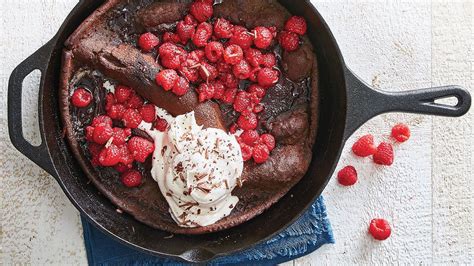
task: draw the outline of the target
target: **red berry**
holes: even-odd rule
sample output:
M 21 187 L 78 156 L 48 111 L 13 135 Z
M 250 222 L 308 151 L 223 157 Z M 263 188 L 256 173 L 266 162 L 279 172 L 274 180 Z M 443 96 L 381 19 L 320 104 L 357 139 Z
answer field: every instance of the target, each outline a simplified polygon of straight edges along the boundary
M 357 178 L 357 173 L 356 169 L 352 166 L 346 166 L 338 172 L 337 178 L 339 183 L 344 186 L 349 186 L 353 185 L 357 182 L 358 176 Z
M 253 149 L 253 158 L 256 163 L 259 164 L 266 162 L 268 160 L 270 152 L 267 146 L 263 144 L 257 144 Z
M 233 68 L 233 73 L 237 78 L 242 80 L 247 79 L 249 78 L 251 71 L 252 70 L 250 65 L 249 64 L 246 60 L 241 60 L 241 61 L 234 65 Z
M 276 144 L 274 136 L 273 136 L 270 134 L 262 134 L 260 137 L 260 141 L 268 147 L 269 151 L 271 151 L 275 148 Z
M 299 45 L 299 38 L 297 34 L 292 32 L 284 31 L 283 30 L 280 34 L 279 38 L 279 42 L 283 49 L 290 52 L 295 50 L 298 49 Z
M 271 68 L 263 68 L 259 71 L 258 76 L 258 84 L 263 87 L 266 88 L 271 87 L 277 83 L 279 79 L 279 73 L 278 71 Z
M 237 123 L 236 125 L 235 123 L 231 125 L 229 129 L 229 133 L 231 134 L 235 134 L 236 133 L 238 128 Z
M 214 92 L 213 99 L 222 99 L 222 96 L 223 98 L 225 92 L 225 88 L 221 81 L 215 81 L 210 85 L 214 87 Z
M 110 117 L 111 118 L 115 120 L 119 120 L 122 119 L 124 113 L 126 109 L 123 104 L 114 104 L 107 112 L 107 113 Z
M 266 92 L 266 90 L 262 87 L 256 84 L 249 85 L 248 92 L 256 95 L 257 97 L 262 98 L 265 96 Z
M 182 62 L 184 62 L 179 55 L 175 55 L 177 56 L 163 57 L 161 59 L 161 63 L 164 68 L 172 69 L 176 70 L 180 68 Z
M 147 158 L 154 150 L 154 143 L 144 138 L 135 136 L 131 138 L 128 142 L 128 149 L 134 159 L 139 162 L 144 163 Z
M 387 220 L 383 219 L 373 219 L 370 223 L 369 228 L 369 232 L 373 237 L 374 239 L 379 240 L 386 240 L 391 234 L 391 228 Z
M 172 89 L 176 83 L 178 79 L 178 75 L 176 71 L 172 69 L 167 69 L 160 71 L 156 76 L 156 81 L 157 85 L 162 86 L 164 90 L 168 91 Z
M 243 59 L 243 51 L 241 47 L 237 45 L 233 44 L 227 47 L 224 52 L 224 59 L 226 63 L 233 65 L 237 64 L 239 62 Z
M 222 76 L 221 81 L 227 89 L 228 88 L 233 89 L 237 89 L 239 80 L 236 79 L 234 75 L 229 73 Z
M 131 188 L 133 187 L 137 187 L 141 185 L 142 175 L 139 171 L 135 170 L 130 170 L 122 174 L 121 179 L 122 183 L 127 187 Z
M 125 103 L 129 98 L 132 95 L 133 91 L 130 87 L 125 86 L 121 85 L 117 85 L 114 93 L 115 99 L 117 103 Z
M 156 113 L 155 106 L 151 104 L 144 104 L 140 109 L 140 113 L 143 120 L 144 121 L 148 123 L 152 123 L 156 118 Z
M 249 93 L 248 93 L 244 91 L 239 91 L 241 92 L 238 92 L 235 98 L 235 100 L 233 104 L 234 110 L 238 112 L 241 112 L 249 108 L 251 103 Z
M 99 155 L 99 161 L 100 165 L 108 167 L 113 166 L 119 163 L 120 161 L 120 154 L 121 156 L 120 150 L 116 145 L 112 144 L 108 147 L 103 148 Z
M 373 156 L 373 160 L 376 164 L 389 166 L 393 164 L 394 156 L 392 145 L 388 143 L 384 142 L 382 142 L 377 148 L 377 150 Z
M 174 44 L 169 42 L 165 42 L 158 49 L 160 57 L 173 57 L 180 53 L 178 46 Z
M 248 79 L 253 82 L 258 82 L 258 73 L 260 72 L 261 68 L 259 67 L 255 67 L 250 71 Z
M 118 164 L 114 166 L 114 169 L 120 173 L 124 173 L 126 172 L 130 169 L 129 165 L 126 165 L 122 163 L 118 163 Z
M 91 126 L 87 126 L 85 130 L 86 134 L 85 132 L 85 137 L 87 141 L 91 142 L 95 141 L 93 140 L 93 136 L 94 130 L 95 128 Z
M 261 65 L 263 60 L 263 56 L 261 51 L 256 49 L 250 48 L 245 51 L 245 57 L 248 62 L 254 67 L 257 67 Z
M 295 16 L 293 16 L 289 18 L 285 24 L 285 30 L 291 32 L 301 35 L 303 35 L 305 34 L 307 30 L 307 26 L 306 21 L 303 17 Z
M 124 114 L 122 120 L 123 121 L 125 126 L 129 128 L 137 128 L 142 121 L 142 118 L 139 111 L 136 109 L 127 109 Z
M 253 34 L 252 34 L 245 29 L 246 30 L 240 30 L 234 33 L 229 42 L 231 44 L 235 44 L 239 46 L 244 50 L 245 50 L 251 47 L 253 43 Z
M 185 16 L 184 21 L 186 24 L 191 25 L 197 26 L 198 24 L 198 22 L 193 15 L 189 14 Z
M 102 125 L 106 125 L 110 127 L 112 127 L 113 122 L 111 118 L 105 115 L 101 115 L 94 118 L 91 124 L 92 127 L 96 127 Z
M 227 104 L 232 104 L 234 102 L 237 92 L 237 88 L 227 88 L 224 93 L 224 96 L 222 97 L 222 101 Z
M 271 44 L 273 39 L 273 35 L 271 31 L 268 28 L 264 27 L 256 27 L 253 32 L 255 36 L 255 41 L 254 39 L 255 46 L 261 49 L 267 49 Z
M 377 148 L 374 144 L 374 139 L 372 135 L 369 134 L 362 137 L 353 144 L 352 149 L 353 153 L 358 156 L 361 157 L 366 157 L 372 155 L 376 152 Z
M 142 106 L 143 106 L 144 102 L 143 98 L 136 94 L 133 94 L 128 100 L 125 104 L 125 107 L 128 108 L 138 109 L 139 108 Z
M 241 129 L 246 130 L 252 130 L 257 128 L 258 121 L 257 116 L 253 113 L 251 113 L 247 115 L 240 115 L 237 121 L 237 123 Z
M 205 48 L 205 53 L 208 60 L 212 62 L 216 62 L 222 57 L 224 50 L 222 43 L 213 41 L 207 44 Z
M 108 111 L 116 102 L 114 95 L 115 94 L 110 93 L 107 93 L 106 97 L 105 95 L 105 110 Z
M 212 4 L 207 3 L 204 1 L 196 1 L 191 4 L 190 11 L 189 9 L 191 15 L 193 15 L 196 20 L 200 22 L 204 22 L 211 18 L 213 14 L 213 8 Z
M 156 121 L 155 125 L 155 129 L 160 130 L 158 131 L 165 132 L 168 128 L 168 123 L 165 119 L 159 118 Z
M 203 61 L 200 65 L 199 69 L 199 73 L 202 79 L 206 81 L 207 82 L 211 81 L 217 78 L 218 74 L 219 74 L 216 67 L 214 65 L 204 62 Z
M 232 31 L 233 25 L 227 20 L 222 18 L 218 18 L 214 25 L 214 33 L 217 38 L 226 39 L 228 39 L 232 37 Z
M 253 154 L 253 148 L 251 146 L 244 143 L 240 143 L 241 150 L 242 154 L 243 161 L 247 161 L 251 159 Z
M 74 106 L 79 108 L 83 108 L 89 106 L 93 98 L 91 93 L 87 90 L 85 88 L 79 87 L 74 92 L 71 98 L 71 101 Z
M 262 64 L 264 67 L 273 68 L 276 64 L 276 58 L 274 54 L 273 53 L 270 53 L 263 55 L 262 60 Z
M 163 38 L 163 42 L 167 43 L 171 43 L 176 44 L 181 42 L 181 39 L 179 35 L 175 33 L 169 32 L 165 32 L 163 35 L 162 40 Z
M 212 99 L 214 96 L 214 92 L 215 94 L 214 88 L 212 85 L 205 83 L 201 83 L 198 88 L 197 91 L 199 95 L 199 102 L 204 102 L 204 101 Z
M 212 25 L 206 22 L 201 22 L 203 23 L 199 24 L 194 35 L 192 39 L 193 43 L 198 47 L 202 47 L 206 46 L 207 42 L 211 38 L 212 34 Z
M 240 136 L 243 142 L 248 145 L 253 146 L 260 138 L 260 137 L 257 131 L 255 130 L 245 130 Z
M 127 145 L 120 145 L 122 146 L 118 146 L 120 150 L 120 163 L 124 164 L 130 167 L 131 167 L 133 162 L 134 162 L 134 159 L 132 155 L 129 151 Z
M 196 30 L 196 26 L 192 24 L 188 24 L 184 21 L 179 21 L 176 28 L 176 33 L 177 33 L 180 39 L 182 44 L 186 44 L 194 35 Z
M 159 45 L 160 42 L 158 37 L 152 33 L 148 32 L 143 34 L 139 37 L 138 44 L 139 46 L 143 51 L 148 52 L 152 51 L 155 47 Z
M 124 128 L 126 129 L 120 128 L 113 128 L 113 133 L 114 131 L 113 137 L 113 141 L 112 143 L 116 145 L 122 145 L 126 143 L 131 134 L 132 133 L 130 128 Z
M 409 139 L 411 134 L 409 127 L 405 124 L 401 123 L 399 123 L 392 128 L 391 136 L 399 142 L 403 143 Z
M 228 64 L 223 60 L 219 60 L 216 65 L 218 72 L 222 75 L 230 73 L 232 68 L 232 65 Z
M 189 88 L 189 83 L 185 78 L 181 77 L 179 77 L 178 81 L 177 81 L 172 90 L 173 93 L 178 96 L 182 96 L 186 94 L 188 92 Z
M 93 140 L 95 143 L 103 145 L 104 144 L 113 136 L 113 130 L 110 126 L 106 125 L 103 124 L 96 127 L 95 128 L 93 134 Z

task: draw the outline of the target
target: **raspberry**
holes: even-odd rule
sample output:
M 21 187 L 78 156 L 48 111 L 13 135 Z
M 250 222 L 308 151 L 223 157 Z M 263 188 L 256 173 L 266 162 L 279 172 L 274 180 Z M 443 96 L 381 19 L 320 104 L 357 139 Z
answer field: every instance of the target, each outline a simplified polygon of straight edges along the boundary
M 131 167 L 133 162 L 134 162 L 134 159 L 132 155 L 129 151 L 127 145 L 120 145 L 122 146 L 118 146 L 120 151 L 120 163 L 124 164 L 130 167 Z
M 183 21 L 179 21 L 176 28 L 176 33 L 177 33 L 180 39 L 182 44 L 185 44 L 192 38 L 195 33 L 196 29 L 195 28 L 196 26 L 192 24 L 188 24 Z
M 141 185 L 142 175 L 139 171 L 135 170 L 130 170 L 122 174 L 121 179 L 122 183 L 127 187 L 131 188 L 140 186 Z
M 207 44 L 205 48 L 205 53 L 208 60 L 215 63 L 216 62 L 222 57 L 224 50 L 222 43 L 213 41 Z
M 287 51 L 292 52 L 290 51 L 295 51 L 299 46 L 299 38 L 297 34 L 292 32 L 284 31 L 283 30 L 280 34 L 279 38 L 279 42 L 282 48 Z
M 188 54 L 188 59 L 194 60 L 197 63 L 203 60 L 205 56 L 205 51 L 198 49 L 196 50 L 194 50 Z
M 273 39 L 273 35 L 271 31 L 268 28 L 264 27 L 256 27 L 253 32 L 254 33 L 255 41 L 254 39 L 255 46 L 261 49 L 267 49 L 271 44 Z
M 267 161 L 269 157 L 270 152 L 267 146 L 263 144 L 257 144 L 253 149 L 253 154 L 252 156 L 256 164 L 261 164 Z
M 260 72 L 261 68 L 259 67 L 255 67 L 250 71 L 248 79 L 253 82 L 257 82 L 258 80 L 258 73 Z
M 258 97 L 261 98 L 263 98 L 265 96 L 266 92 L 266 90 L 262 87 L 256 84 L 253 84 L 249 86 L 248 91 L 249 93 L 254 94 Z
M 357 178 L 357 173 L 356 169 L 352 166 L 346 166 L 338 172 L 337 178 L 339 183 L 344 186 L 349 186 L 353 185 L 357 182 L 358 176 Z
M 122 163 L 118 163 L 118 164 L 114 166 L 114 169 L 120 173 L 124 173 L 128 171 L 129 169 L 130 171 L 130 167 L 129 166 Z
M 128 142 L 128 149 L 134 159 L 139 162 L 144 163 L 147 158 L 154 150 L 154 146 L 153 142 L 150 141 L 141 137 L 136 137 L 136 136 L 131 138 Z
M 106 125 L 110 127 L 112 127 L 113 122 L 111 118 L 105 115 L 101 115 L 94 118 L 91 124 L 92 127 L 96 127 L 102 125 Z
M 253 146 L 259 139 L 260 137 L 257 131 L 253 130 L 245 130 L 240 136 L 242 140 L 245 144 Z
M 181 39 L 179 35 L 175 33 L 171 32 L 167 32 L 163 33 L 162 42 L 169 43 L 177 44 L 181 42 Z
M 160 42 L 158 37 L 152 33 L 148 32 L 143 34 L 139 37 L 138 44 L 139 46 L 143 51 L 148 52 L 152 51 L 155 47 L 159 45 Z
M 373 237 L 374 239 L 379 240 L 386 240 L 391 234 L 391 228 L 388 222 L 384 219 L 372 219 L 370 223 L 369 228 L 369 232 Z
M 219 17 L 214 25 L 214 33 L 217 38 L 226 39 L 228 39 L 232 37 L 232 31 L 233 25 L 227 20 Z
M 196 26 L 198 25 L 198 21 L 195 19 L 193 15 L 189 14 L 185 16 L 184 21 L 187 25 L 192 25 Z
M 222 97 L 222 101 L 227 104 L 232 104 L 234 101 L 237 93 L 237 89 L 236 87 L 234 88 L 227 88 L 224 93 L 224 96 Z
M 388 143 L 384 142 L 382 142 L 377 148 L 377 150 L 373 156 L 373 160 L 376 164 L 389 166 L 393 164 L 394 156 L 392 145 Z
M 198 61 L 195 60 L 190 58 L 190 55 L 188 55 L 188 59 L 182 64 L 179 70 L 180 74 L 186 78 L 189 82 L 197 82 L 199 79 L 199 75 L 198 70 L 196 66 L 198 65 Z M 191 55 L 194 51 L 190 53 Z
M 199 95 L 199 102 L 204 102 L 204 101 L 212 99 L 214 96 L 214 92 L 215 94 L 214 88 L 212 85 L 205 83 L 201 83 L 198 88 L 197 91 Z
M 94 130 L 95 128 L 91 126 L 87 126 L 85 130 L 86 134 L 85 132 L 85 137 L 87 141 L 91 142 L 95 141 L 93 140 L 93 136 Z
M 263 60 L 263 56 L 261 51 L 256 49 L 250 48 L 245 51 L 245 57 L 248 62 L 254 67 L 257 67 L 261 65 Z
M 212 4 L 207 3 L 204 1 L 196 1 L 191 4 L 190 11 L 189 9 L 191 15 L 193 15 L 196 20 L 200 22 L 204 22 L 211 18 L 213 14 L 213 8 Z
M 114 120 L 118 120 L 122 119 L 124 113 L 126 109 L 123 104 L 114 104 L 107 112 L 108 115 Z
M 279 79 L 279 72 L 276 70 L 269 68 L 263 68 L 259 71 L 258 76 L 258 84 L 263 87 L 266 88 L 271 87 L 277 83 Z
M 289 18 L 285 24 L 285 30 L 291 32 L 301 35 L 303 35 L 305 34 L 307 30 L 307 26 L 306 21 L 303 17 L 295 16 L 293 16 Z
M 129 98 L 132 95 L 133 91 L 130 87 L 125 86 L 121 85 L 117 85 L 114 93 L 115 99 L 117 103 L 125 103 Z
M 274 54 L 273 53 L 269 53 L 264 55 L 263 54 L 262 61 L 263 62 L 261 62 L 264 67 L 273 68 L 276 64 L 276 58 Z
M 241 150 L 243 161 L 247 161 L 251 159 L 253 154 L 253 148 L 251 146 L 244 143 L 240 143 Z
M 235 89 L 238 87 L 238 81 L 235 77 L 234 75 L 229 73 L 230 74 L 224 74 L 226 75 L 222 76 L 221 80 L 226 88 Z
M 173 43 L 169 42 L 165 42 L 159 47 L 158 51 L 160 56 L 163 57 L 172 57 L 179 53 L 179 51 L 178 46 Z
M 264 110 L 264 106 L 262 104 L 258 104 L 254 106 L 253 111 L 255 113 L 259 113 L 263 111 Z
M 260 141 L 268 147 L 269 151 L 271 151 L 275 148 L 276 144 L 274 136 L 273 136 L 270 134 L 262 134 L 260 137 Z
M 127 109 L 124 114 L 122 120 L 123 121 L 125 126 L 129 128 L 137 128 L 142 121 L 142 118 L 139 111 L 136 109 Z
M 226 63 L 233 65 L 237 64 L 239 62 L 243 59 L 243 51 L 241 47 L 237 45 L 233 44 L 227 47 L 224 52 L 224 59 Z
M 108 147 L 103 148 L 99 155 L 99 161 L 100 165 L 108 167 L 113 166 L 119 163 L 120 161 L 120 152 L 119 148 L 116 145 L 112 144 Z
M 402 143 L 406 141 L 410 138 L 411 133 L 409 127 L 405 124 L 399 123 L 392 128 L 391 135 L 397 141 Z
M 203 47 L 205 46 L 212 35 L 212 25 L 206 22 L 201 22 L 203 23 L 199 24 L 194 35 L 192 39 L 193 43 L 198 47 Z
M 114 95 L 111 93 L 107 93 L 107 95 L 105 97 L 105 110 L 107 111 L 116 103 Z
M 181 56 L 178 54 L 174 55 L 176 56 L 167 56 L 161 57 L 161 63 L 164 68 L 172 69 L 176 70 L 180 68 L 182 63 L 185 59 Z
M 258 121 L 257 116 L 253 113 L 251 113 L 247 115 L 240 115 L 237 121 L 237 123 L 241 129 L 246 130 L 252 130 L 257 128 Z
M 91 142 L 87 144 L 89 145 L 88 146 L 89 152 L 91 156 L 91 164 L 94 166 L 100 166 L 99 157 L 101 151 L 103 147 L 104 146 Z
M 128 108 L 138 109 L 139 108 L 142 106 L 143 106 L 144 102 L 143 98 L 136 94 L 133 94 L 128 100 L 125 104 L 125 107 Z
M 254 93 L 251 93 L 250 96 L 251 102 L 254 104 L 259 104 L 261 102 L 261 98 L 256 95 L 258 94 Z
M 176 71 L 172 69 L 165 69 L 156 74 L 156 81 L 157 85 L 162 86 L 164 90 L 168 91 L 172 89 L 176 83 L 178 79 L 178 75 Z
M 229 42 L 231 44 L 235 44 L 239 46 L 244 50 L 245 50 L 251 47 L 253 43 L 253 39 L 252 35 L 254 34 L 249 33 L 246 29 L 244 30 L 238 30 L 238 31 L 234 33 Z
M 214 88 L 214 92 L 213 99 L 222 99 L 222 96 L 223 98 L 225 92 L 225 88 L 221 81 L 216 81 L 211 84 Z
M 219 74 L 216 67 L 215 66 L 208 63 L 202 62 L 199 68 L 199 73 L 202 79 L 208 82 L 213 80 L 217 78 L 218 74 Z
M 132 133 L 130 128 L 122 129 L 124 128 L 119 128 L 115 127 L 117 128 L 113 128 L 113 141 L 112 143 L 116 145 L 121 145 L 125 144 L 128 139 L 131 135 L 131 133 Z
M 95 143 L 103 145 L 104 144 L 113 136 L 113 130 L 110 126 L 106 125 L 100 125 L 96 127 L 95 128 L 93 134 L 93 140 Z
M 237 124 L 233 123 L 230 127 L 229 129 L 229 133 L 231 134 L 235 134 L 236 133 L 238 128 Z
M 374 144 L 374 140 L 373 136 L 369 134 L 362 137 L 353 144 L 352 149 L 353 153 L 358 156 L 361 157 L 366 157 L 372 155 L 376 152 L 377 148 Z
M 71 98 L 71 101 L 74 106 L 80 108 L 88 107 L 92 100 L 92 95 L 89 91 L 82 87 L 78 87 L 74 92 Z
M 155 125 L 155 129 L 160 130 L 158 131 L 165 132 L 168 128 L 168 123 L 165 119 L 159 118 L 156 121 Z
M 144 121 L 148 123 L 152 123 L 156 119 L 156 115 L 155 106 L 151 104 L 144 104 L 140 109 L 140 113 L 143 120 Z
M 185 78 L 181 77 L 179 77 L 178 81 L 177 81 L 172 90 L 173 93 L 178 96 L 182 96 L 186 94 L 188 92 L 189 88 L 189 83 Z
M 232 68 L 232 65 L 228 64 L 223 60 L 219 60 L 216 65 L 218 72 L 222 75 L 230 73 Z
M 240 112 L 244 111 L 245 110 L 249 107 L 251 103 L 250 99 L 250 95 L 246 92 L 244 91 L 240 91 L 236 96 L 233 105 L 235 111 Z
M 234 65 L 233 68 L 233 73 L 237 78 L 242 80 L 247 79 L 249 78 L 251 71 L 252 70 L 249 64 L 246 60 L 241 60 L 241 61 Z

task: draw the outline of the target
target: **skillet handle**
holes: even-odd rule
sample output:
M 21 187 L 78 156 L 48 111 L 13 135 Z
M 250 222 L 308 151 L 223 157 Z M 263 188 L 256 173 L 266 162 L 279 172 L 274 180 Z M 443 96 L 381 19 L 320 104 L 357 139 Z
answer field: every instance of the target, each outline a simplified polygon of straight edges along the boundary
M 372 88 L 355 75 L 353 72 L 346 68 L 345 72 L 346 82 L 348 90 L 348 97 L 347 101 L 348 105 L 346 122 L 345 139 L 348 139 L 359 127 L 370 119 L 380 114 L 390 112 L 402 112 L 424 114 L 452 117 L 458 117 L 463 115 L 469 111 L 471 104 L 471 96 L 467 90 L 459 86 L 454 85 L 399 92 L 389 92 L 377 90 Z M 455 106 L 435 103 L 435 100 L 451 97 L 457 98 L 458 102 Z
M 42 74 L 40 85 L 40 89 L 44 81 L 44 75 L 47 66 L 48 58 L 53 48 L 53 42 L 50 41 L 21 63 L 13 70 L 10 77 L 8 87 L 8 126 L 10 139 L 15 148 L 50 174 L 56 177 L 56 171 L 50 159 L 50 155 L 46 146 L 43 134 L 41 134 L 41 144 L 38 146 L 33 146 L 24 138 L 22 124 L 23 126 L 22 115 L 22 84 L 25 77 L 35 70 L 40 70 Z M 42 96 L 39 95 L 38 103 L 39 109 L 38 111 L 40 122 L 42 118 L 41 109 L 42 104 L 41 102 Z

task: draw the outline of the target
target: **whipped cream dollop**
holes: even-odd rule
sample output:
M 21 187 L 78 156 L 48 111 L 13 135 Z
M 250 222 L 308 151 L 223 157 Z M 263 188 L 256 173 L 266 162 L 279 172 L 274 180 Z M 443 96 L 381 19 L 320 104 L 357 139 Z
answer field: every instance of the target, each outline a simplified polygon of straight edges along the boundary
M 170 207 L 170 213 L 179 226 L 186 227 L 208 226 L 229 215 L 239 201 L 238 197 L 231 195 L 232 191 L 240 181 L 243 169 L 243 161 L 240 147 L 235 137 L 220 129 L 212 128 L 204 129 L 196 123 L 194 111 L 174 118 L 161 108 L 157 108 L 157 114 L 170 124 L 168 132 L 161 132 L 152 128 L 151 124 L 142 122 L 140 129 L 145 130 L 155 141 L 155 150 L 153 156 L 152 176 L 159 186 Z

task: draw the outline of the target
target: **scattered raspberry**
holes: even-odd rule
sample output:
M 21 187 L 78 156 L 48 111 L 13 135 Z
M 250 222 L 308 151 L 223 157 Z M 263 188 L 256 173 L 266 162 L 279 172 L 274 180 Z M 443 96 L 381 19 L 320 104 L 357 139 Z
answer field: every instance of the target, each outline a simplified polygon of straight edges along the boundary
M 253 104 L 254 105 L 259 104 L 261 102 L 261 98 L 259 97 L 258 96 L 256 93 L 250 93 L 250 97 L 251 101 Z
M 235 123 L 231 125 L 229 129 L 229 133 L 231 134 L 235 134 L 236 133 L 238 128 L 237 123 L 236 125 Z
M 262 134 L 260 137 L 260 141 L 268 147 L 269 151 L 271 151 L 275 148 L 276 144 L 274 136 L 273 136 L 270 134 Z
M 112 127 L 113 122 L 111 118 L 105 115 L 101 115 L 94 118 L 91 124 L 92 127 L 96 127 L 102 125 L 106 125 L 110 127 Z
M 158 37 L 152 33 L 148 32 L 143 34 L 139 37 L 138 44 L 139 46 L 143 51 L 148 52 L 152 51 L 155 47 L 159 45 L 160 42 Z
M 226 90 L 223 97 L 222 96 L 222 101 L 227 104 L 232 104 L 234 102 L 237 92 L 237 87 L 233 88 L 230 88 L 226 89 Z
M 117 172 L 122 173 L 123 173 L 127 172 L 130 168 L 129 166 L 122 163 L 118 163 L 118 164 L 114 166 L 114 168 Z
M 247 161 L 251 159 L 253 154 L 253 148 L 251 146 L 244 143 L 240 143 L 241 150 L 242 154 L 243 161 Z
M 176 33 L 177 33 L 180 39 L 182 44 L 186 44 L 194 35 L 196 30 L 196 26 L 192 24 L 188 24 L 184 21 L 179 21 L 176 28 Z
M 346 166 L 338 172 L 337 178 L 339 183 L 344 186 L 349 186 L 353 185 L 357 182 L 358 176 L 357 178 L 357 173 L 356 169 L 352 166 Z
M 256 27 L 253 32 L 255 38 L 254 40 L 255 46 L 261 49 L 267 49 L 271 44 L 273 39 L 273 35 L 271 31 L 268 28 L 264 27 Z
M 113 128 L 113 141 L 112 143 L 119 146 L 125 144 L 130 136 L 131 136 L 131 132 L 132 133 L 130 128 L 124 128 L 126 129 L 115 127 L 117 128 Z
M 180 74 L 186 78 L 189 82 L 197 82 L 200 78 L 197 65 L 198 67 L 199 62 L 189 58 L 190 57 L 188 54 L 188 59 L 182 64 L 179 70 Z M 192 54 L 194 53 L 189 53 Z
M 148 140 L 141 137 L 136 137 L 136 136 L 131 138 L 128 142 L 128 149 L 134 159 L 139 162 L 144 163 L 147 158 L 154 150 L 154 143 Z
M 392 145 L 388 143 L 384 142 L 382 142 L 377 148 L 377 150 L 373 156 L 373 160 L 376 164 L 389 166 L 393 164 L 394 156 Z
M 279 73 L 278 71 L 271 68 L 263 68 L 259 71 L 258 76 L 258 84 L 263 87 L 266 88 L 271 87 L 277 83 L 279 79 Z
M 186 94 L 188 92 L 189 88 L 189 83 L 185 78 L 181 77 L 179 77 L 178 81 L 177 81 L 172 90 L 173 93 L 178 96 L 182 96 Z
M 241 61 L 234 65 L 233 68 L 233 74 L 239 79 L 244 80 L 249 78 L 251 71 L 252 70 L 250 65 L 249 64 L 246 60 L 241 60 Z
M 204 101 L 212 99 L 214 96 L 214 92 L 215 94 L 214 88 L 212 85 L 205 83 L 201 83 L 198 88 L 197 91 L 199 95 L 199 102 L 204 102 Z
M 137 109 L 143 106 L 144 102 L 143 98 L 136 94 L 133 94 L 125 104 L 126 109 L 127 108 L 130 108 Z
M 74 106 L 80 108 L 88 107 L 92 100 L 92 95 L 89 91 L 82 87 L 78 87 L 74 92 L 71 98 L 71 101 Z
M 299 45 L 299 38 L 297 34 L 292 32 L 284 31 L 282 31 L 279 36 L 279 42 L 283 49 L 290 52 L 295 50 L 298 49 Z
M 101 166 L 109 167 L 118 164 L 120 161 L 120 156 L 121 154 L 119 149 L 116 145 L 112 144 L 108 147 L 103 148 L 99 155 L 99 162 Z
M 379 240 L 386 240 L 391 234 L 391 228 L 387 220 L 383 219 L 373 219 L 370 223 L 369 228 L 369 232 L 373 237 L 374 239 Z
M 241 92 L 238 92 L 235 98 L 235 100 L 233 104 L 234 110 L 238 112 L 241 112 L 249 108 L 250 104 L 251 104 L 250 97 L 249 93 L 248 93 L 244 91 L 239 91 Z
M 189 14 L 184 17 L 184 22 L 189 25 L 192 25 L 197 26 L 198 24 L 198 22 L 193 15 Z
M 225 62 L 225 60 L 221 60 L 217 62 L 216 66 L 218 71 L 222 76 L 231 72 L 233 66 Z
M 215 81 L 210 85 L 214 87 L 214 92 L 213 99 L 215 99 L 219 100 L 223 98 L 225 92 L 225 88 L 221 81 Z
M 207 42 L 211 38 L 213 29 L 211 24 L 210 24 L 206 22 L 201 22 L 203 23 L 199 24 L 194 35 L 192 39 L 193 43 L 198 47 L 202 47 L 206 46 Z
M 121 120 L 126 109 L 124 105 L 120 104 L 116 104 L 112 105 L 107 112 L 108 115 L 114 120 Z
M 248 92 L 256 95 L 257 97 L 262 98 L 265 96 L 266 92 L 266 90 L 262 87 L 256 84 L 249 85 Z
M 134 158 L 128 149 L 127 145 L 120 145 L 122 146 L 118 146 L 120 151 L 120 163 L 124 164 L 130 167 L 131 167 L 133 162 L 134 162 Z
M 245 51 L 245 56 L 246 60 L 254 67 L 257 67 L 261 65 L 263 60 L 263 56 L 261 51 L 257 49 L 250 48 Z
M 123 121 L 125 126 L 129 128 L 137 128 L 142 121 L 142 118 L 139 111 L 136 109 L 127 109 L 124 114 L 122 120 Z
M 362 137 L 353 144 L 352 149 L 353 153 L 358 156 L 361 157 L 366 157 L 372 155 L 376 152 L 377 148 L 374 144 L 374 139 L 372 135 L 369 134 Z
M 105 110 L 108 111 L 116 102 L 114 95 L 115 94 L 109 93 L 107 93 L 105 97 Z
M 255 163 L 260 164 L 265 162 L 268 160 L 270 152 L 267 146 L 263 144 L 257 144 L 253 149 L 253 154 L 252 156 L 255 162 Z
M 163 35 L 162 40 L 163 38 L 163 42 L 168 43 L 170 43 L 177 44 L 181 42 L 181 39 L 179 35 L 175 33 L 169 32 L 165 32 Z
M 234 75 L 229 73 L 222 76 L 221 81 L 226 88 L 231 89 L 237 89 L 238 85 L 238 81 Z
M 215 63 L 216 62 L 221 58 L 224 52 L 224 48 L 222 44 L 223 43 L 213 41 L 213 42 L 208 43 L 205 48 L 205 53 L 208 60 Z
M 243 51 L 241 47 L 237 45 L 233 44 L 227 47 L 224 52 L 224 58 L 225 62 L 229 64 L 234 65 L 240 62 L 243 58 Z
M 264 106 L 262 104 L 258 104 L 254 106 L 253 111 L 253 112 L 257 114 L 263 111 L 264 110 Z
M 216 79 L 219 74 L 216 67 L 214 65 L 204 62 L 203 61 L 200 65 L 199 69 L 199 73 L 202 79 L 208 82 L 213 80 Z
M 143 120 L 144 121 L 148 123 L 152 123 L 156 118 L 156 113 L 155 106 L 151 104 L 144 104 L 140 109 L 140 113 Z
M 93 140 L 93 136 L 94 130 L 95 128 L 91 126 L 87 126 L 85 130 L 86 134 L 85 132 L 85 137 L 87 141 L 91 142 L 95 141 Z
M 196 20 L 200 22 L 204 22 L 211 18 L 213 14 L 213 8 L 212 4 L 207 3 L 204 1 L 196 1 L 191 4 L 190 9 L 189 11 L 191 15 L 193 15 Z
M 276 64 L 276 57 L 273 53 L 269 53 L 264 55 L 263 54 L 262 60 L 262 64 L 264 67 L 273 68 Z
M 108 142 L 108 140 L 112 137 L 114 132 L 112 128 L 108 125 L 105 125 L 103 124 L 96 127 L 95 128 L 93 134 L 93 141 L 98 144 L 100 144 L 102 145 Z
M 101 164 L 99 160 L 99 156 L 102 150 L 103 146 L 92 142 L 91 141 L 88 145 L 89 152 L 91 156 L 91 163 L 94 167 L 97 166 L 101 166 Z
M 130 188 L 137 187 L 141 185 L 142 175 L 139 171 L 135 170 L 130 170 L 122 174 L 121 180 L 122 182 L 125 186 Z
M 173 57 L 180 53 L 178 46 L 174 44 L 169 42 L 165 42 L 158 49 L 160 57 Z
M 251 47 L 253 43 L 253 34 L 244 29 L 245 30 L 239 30 L 233 34 L 233 35 L 229 41 L 230 44 L 235 44 L 239 46 L 244 50 L 245 50 Z M 236 28 L 235 26 L 234 29 Z
M 232 29 L 233 27 L 231 23 L 227 20 L 219 17 L 214 25 L 214 33 L 217 38 L 226 39 L 228 39 L 232 37 Z
M 164 90 L 168 91 L 172 89 L 176 83 L 178 79 L 178 75 L 176 71 L 172 69 L 167 69 L 160 71 L 156 76 L 156 81 L 157 85 L 162 86 Z
M 289 18 L 285 24 L 285 30 L 291 32 L 301 35 L 303 35 L 305 34 L 307 30 L 307 26 L 306 21 L 303 17 L 295 16 L 293 16 Z
M 246 130 L 252 130 L 257 128 L 258 121 L 257 116 L 253 113 L 251 113 L 247 115 L 240 115 L 237 121 L 237 123 L 241 129 Z
M 122 104 L 126 102 L 133 93 L 133 90 L 129 87 L 121 85 L 117 85 L 114 93 L 115 99 L 117 103 L 121 103 Z
M 160 130 L 158 131 L 165 132 L 168 128 L 168 123 L 165 119 L 159 118 L 156 121 L 155 125 L 155 129 Z
M 182 63 L 183 62 L 185 61 L 184 57 L 179 55 L 179 53 L 173 56 L 169 56 L 161 57 L 161 62 L 162 66 L 169 69 L 173 69 L 175 70 L 179 69 Z
M 245 130 L 240 136 L 242 140 L 245 144 L 253 146 L 260 138 L 260 137 L 257 131 L 255 130 Z
M 403 143 L 409 139 L 411 134 L 409 127 L 405 124 L 401 123 L 399 123 L 392 128 L 391 136 L 399 142 Z

